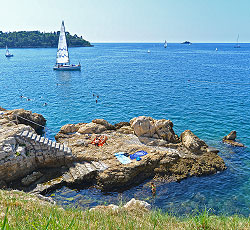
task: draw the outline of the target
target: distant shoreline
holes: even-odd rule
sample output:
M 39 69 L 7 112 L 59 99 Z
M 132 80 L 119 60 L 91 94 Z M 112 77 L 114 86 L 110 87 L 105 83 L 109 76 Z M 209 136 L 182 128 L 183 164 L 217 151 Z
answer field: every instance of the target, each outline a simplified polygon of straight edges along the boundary
M 9 47 L 7 48 L 14 49 L 20 49 L 35 48 L 54 48 L 52 49 L 56 48 L 57 50 L 57 46 L 52 47 L 48 47 L 36 46 L 27 46 L 23 47 Z M 92 45 L 80 46 L 70 46 L 67 48 L 74 48 L 89 47 L 94 47 L 94 45 L 90 44 Z M 0 49 L 5 49 L 5 47 L 0 47 Z

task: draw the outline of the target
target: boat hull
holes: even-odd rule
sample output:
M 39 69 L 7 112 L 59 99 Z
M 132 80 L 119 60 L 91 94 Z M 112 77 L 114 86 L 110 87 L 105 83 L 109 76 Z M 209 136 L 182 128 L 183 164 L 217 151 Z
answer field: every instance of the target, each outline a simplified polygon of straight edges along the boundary
M 7 55 L 4 56 L 8 57 L 13 57 L 13 55 L 11 54 Z
M 57 65 L 53 67 L 54 70 L 61 71 L 80 71 L 81 69 L 81 65 L 63 65 L 59 66 L 61 65 Z

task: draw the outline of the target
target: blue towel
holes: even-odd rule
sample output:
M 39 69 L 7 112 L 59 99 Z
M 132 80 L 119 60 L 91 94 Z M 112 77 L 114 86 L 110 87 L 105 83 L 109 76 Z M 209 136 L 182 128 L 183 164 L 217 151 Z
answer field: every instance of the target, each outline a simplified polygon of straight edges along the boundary
M 117 152 L 119 153 L 115 153 L 116 158 L 123 164 L 127 164 L 132 162 L 131 161 L 128 156 L 127 158 L 124 154 L 124 152 Z
M 146 151 L 138 151 L 135 153 L 130 155 L 130 159 L 132 159 L 132 160 L 137 158 L 148 154 Z

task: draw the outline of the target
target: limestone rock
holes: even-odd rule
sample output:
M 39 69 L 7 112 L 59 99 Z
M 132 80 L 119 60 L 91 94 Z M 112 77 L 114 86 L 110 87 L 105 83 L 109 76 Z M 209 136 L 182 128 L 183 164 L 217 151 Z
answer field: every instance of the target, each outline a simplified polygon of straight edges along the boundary
M 70 133 L 74 133 L 78 131 L 79 130 L 79 126 L 75 124 L 67 124 L 61 127 L 60 132 L 66 134 Z
M 111 124 L 107 121 L 103 119 L 94 119 L 96 120 L 92 120 L 92 122 L 98 124 L 102 125 L 108 130 L 115 130 L 115 126 Z
M 141 136 L 152 137 L 155 132 L 154 120 L 150 117 L 141 116 L 134 118 L 130 121 L 130 123 L 131 127 L 135 130 L 134 131 L 137 136 Z
M 124 126 L 130 126 L 130 123 L 128 122 L 120 122 L 118 123 L 117 123 L 114 125 L 116 130 L 119 129 Z
M 199 154 L 205 151 L 207 151 L 207 147 L 208 147 L 204 141 L 200 139 L 189 130 L 185 130 L 180 136 L 182 144 L 189 150 L 196 154 Z
M 244 144 L 241 143 L 236 141 L 230 140 L 223 140 L 223 142 L 232 146 L 237 147 L 245 147 Z
M 167 141 L 171 143 L 175 143 L 178 142 L 178 137 L 174 132 L 173 127 L 173 123 L 169 120 L 162 119 L 160 120 L 156 120 L 155 123 L 155 129 L 156 133 L 159 137 L 159 138 Z
M 117 132 L 125 134 L 134 134 L 134 131 L 132 127 L 130 126 L 123 126 L 115 131 L 117 131 Z
M 236 138 L 236 131 L 231 131 L 228 135 L 223 138 L 225 140 L 235 140 Z
M 40 172 L 33 172 L 33 173 L 27 176 L 21 180 L 21 181 L 24 186 L 28 186 L 43 176 L 44 175 Z
M 127 210 L 134 209 L 145 209 L 149 210 L 151 209 L 151 205 L 148 203 L 144 201 L 134 199 L 133 197 L 132 199 L 123 206 L 123 208 Z
M 80 127 L 78 131 L 78 133 L 83 134 L 88 134 L 92 133 L 91 134 L 95 133 L 97 134 L 101 133 L 106 130 L 107 130 L 106 127 L 100 124 L 95 123 L 91 122 L 92 123 L 88 123 L 81 126 Z
M 41 115 L 36 113 L 33 113 L 30 111 L 22 109 L 16 109 L 14 110 L 10 110 L 5 113 L 9 118 L 11 120 L 15 121 L 17 120 L 19 124 L 25 124 L 30 126 L 36 130 L 42 130 L 46 123 L 46 119 Z
M 135 134 L 139 137 L 145 137 L 158 139 L 162 139 L 170 143 L 176 143 L 180 142 L 178 137 L 174 132 L 173 127 L 173 123 L 169 120 L 164 119 L 158 120 L 154 120 L 154 119 L 150 117 L 140 116 L 141 117 L 133 118 L 130 122 L 131 126 L 134 130 Z
M 91 212 L 94 211 L 103 211 L 101 210 L 105 211 L 109 210 L 113 212 L 118 212 L 120 209 L 120 207 L 116 205 L 112 204 L 111 204 L 107 206 L 100 205 L 90 209 L 89 211 Z

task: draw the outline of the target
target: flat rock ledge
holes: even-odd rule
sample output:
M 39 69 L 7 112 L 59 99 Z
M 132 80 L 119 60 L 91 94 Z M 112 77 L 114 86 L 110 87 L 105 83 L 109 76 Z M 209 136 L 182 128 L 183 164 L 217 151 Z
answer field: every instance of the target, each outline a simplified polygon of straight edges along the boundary
M 123 122 L 113 125 L 102 119 L 96 119 L 89 123 L 70 124 L 64 125 L 56 136 L 56 141 L 52 141 L 37 134 L 34 128 L 25 124 L 21 124 L 10 117 L 15 111 L 1 111 L 0 118 L 0 184 L 2 188 L 9 187 L 30 192 L 44 194 L 64 185 L 68 186 L 87 187 L 94 184 L 98 188 L 106 191 L 123 190 L 140 183 L 147 179 L 151 178 L 168 182 L 179 181 L 188 177 L 213 174 L 226 169 L 225 163 L 218 154 L 218 150 L 210 147 L 189 130 L 184 131 L 179 137 L 174 131 L 172 121 L 163 119 L 157 120 L 150 117 L 141 116 L 134 118 L 129 122 Z M 115 153 L 123 152 L 129 155 L 141 150 L 149 153 L 138 160 L 133 160 L 129 163 L 123 164 L 116 158 Z M 102 147 L 91 144 L 96 137 L 104 136 L 106 141 Z M 30 112 L 21 111 L 30 114 L 30 118 L 41 117 Z M 44 119 L 36 119 L 36 123 L 44 125 Z
M 234 147 L 245 147 L 243 144 L 235 140 L 237 135 L 236 131 L 232 130 L 234 131 L 231 131 L 228 135 L 223 137 L 222 141 L 225 143 L 230 145 Z

